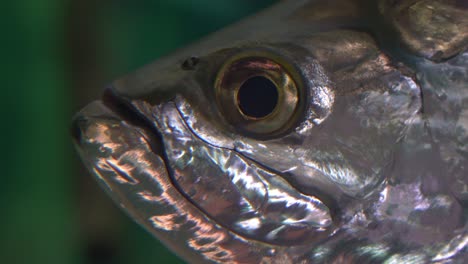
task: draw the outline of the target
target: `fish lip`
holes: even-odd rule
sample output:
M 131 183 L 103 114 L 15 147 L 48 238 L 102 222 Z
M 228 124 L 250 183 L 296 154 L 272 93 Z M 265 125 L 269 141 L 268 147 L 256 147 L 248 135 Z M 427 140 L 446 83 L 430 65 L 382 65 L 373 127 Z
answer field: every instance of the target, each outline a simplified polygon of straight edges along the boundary
M 90 103 L 83 108 L 73 117 L 70 131 L 75 148 L 85 165 L 91 173 L 96 178 L 93 162 L 89 158 L 92 153 L 88 153 L 89 150 L 86 145 L 91 142 L 87 133 L 90 125 L 97 124 L 107 126 L 118 125 L 120 124 L 134 131 L 135 134 L 142 139 L 152 153 L 160 157 L 165 161 L 163 142 L 158 130 L 132 105 L 130 100 L 118 94 L 111 86 L 104 90 L 101 100 L 97 100 Z M 112 197 L 110 183 L 109 185 L 108 180 L 102 177 L 97 177 L 99 185 L 103 183 L 104 190 Z M 164 162 L 164 170 L 169 172 L 166 162 Z M 138 144 L 138 142 L 128 142 L 131 144 Z M 173 185 L 172 177 L 169 178 Z
M 111 86 L 105 89 L 101 99 L 103 104 L 111 110 L 116 115 L 122 120 L 141 130 L 140 133 L 147 141 L 151 149 L 155 154 L 161 156 L 159 157 L 165 158 L 165 153 L 162 138 L 159 131 L 143 113 L 142 113 L 132 104 L 131 99 L 125 97 L 120 94 Z M 167 164 L 166 167 L 167 170 Z
M 83 136 L 83 128 L 89 123 L 91 119 L 100 119 L 113 120 L 117 122 L 125 122 L 138 129 L 138 131 L 146 140 L 153 153 L 164 158 L 164 149 L 162 139 L 159 132 L 142 113 L 141 113 L 131 104 L 130 100 L 118 94 L 112 86 L 105 89 L 100 100 L 95 101 L 89 104 L 78 112 L 73 118 L 70 130 L 71 135 L 74 143 L 77 148 L 81 149 L 81 140 Z

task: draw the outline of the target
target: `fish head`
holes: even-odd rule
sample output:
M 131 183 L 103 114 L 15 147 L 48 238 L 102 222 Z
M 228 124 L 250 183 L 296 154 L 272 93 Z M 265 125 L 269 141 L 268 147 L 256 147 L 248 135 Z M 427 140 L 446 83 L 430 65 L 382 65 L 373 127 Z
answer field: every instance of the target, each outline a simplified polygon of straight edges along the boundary
M 385 0 L 360 7 L 361 1 L 335 1 L 333 6 L 323 1 L 284 1 L 252 18 L 248 18 L 191 46 L 113 82 L 105 91 L 102 100 L 93 102 L 76 115 L 73 130 L 76 146 L 85 164 L 112 198 L 133 218 L 179 255 L 190 262 L 264 263 L 316 263 L 320 257 L 334 259 L 344 255 L 319 252 L 316 248 L 340 248 L 339 240 L 348 241 L 348 248 L 384 252 L 381 257 L 391 255 L 395 241 L 376 238 L 387 226 L 381 223 L 401 223 L 401 214 L 382 213 L 386 202 L 397 171 L 404 142 L 414 125 L 422 120 L 423 100 L 421 87 L 417 80 L 418 70 L 403 62 L 406 55 L 392 53 L 394 41 L 386 44 L 388 36 L 400 36 L 398 24 L 388 26 L 393 20 L 377 19 L 372 13 L 390 8 Z M 444 54 L 433 52 L 428 48 L 416 56 L 438 60 L 454 54 L 451 44 Z M 416 193 L 408 191 L 407 198 L 399 197 L 401 203 L 408 201 L 409 207 L 421 202 Z M 417 239 L 418 249 L 432 241 L 433 237 Z M 393 198 L 403 191 L 394 189 Z

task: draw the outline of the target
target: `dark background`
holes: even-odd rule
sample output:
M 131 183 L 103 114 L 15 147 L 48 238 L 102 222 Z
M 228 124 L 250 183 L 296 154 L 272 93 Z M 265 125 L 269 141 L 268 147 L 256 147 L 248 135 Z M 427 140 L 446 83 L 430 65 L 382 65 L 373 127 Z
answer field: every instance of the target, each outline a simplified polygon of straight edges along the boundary
M 19 0 L 2 2 L 0 21 L 1 87 L 1 131 L 2 169 L 0 179 L 0 263 L 29 263 L 65 264 L 72 263 L 100 264 L 113 263 L 182 263 L 140 227 L 134 223 L 112 204 L 81 166 L 72 146 L 69 131 L 71 116 L 88 102 L 98 98 L 101 88 L 112 80 L 228 24 L 271 4 L 274 0 L 228 0 L 224 1 L 206 0 L 140 0 L 136 1 L 112 0 Z

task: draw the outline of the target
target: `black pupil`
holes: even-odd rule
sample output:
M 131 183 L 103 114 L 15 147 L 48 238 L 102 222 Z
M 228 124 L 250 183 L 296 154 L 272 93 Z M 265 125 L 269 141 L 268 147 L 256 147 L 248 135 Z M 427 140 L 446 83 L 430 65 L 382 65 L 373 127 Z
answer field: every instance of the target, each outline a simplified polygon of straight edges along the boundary
M 238 105 L 243 114 L 249 117 L 256 118 L 262 118 L 272 113 L 276 106 L 278 102 L 278 92 L 276 87 L 274 83 L 267 78 L 260 76 L 255 76 L 245 81 L 241 86 L 238 92 L 237 97 Z

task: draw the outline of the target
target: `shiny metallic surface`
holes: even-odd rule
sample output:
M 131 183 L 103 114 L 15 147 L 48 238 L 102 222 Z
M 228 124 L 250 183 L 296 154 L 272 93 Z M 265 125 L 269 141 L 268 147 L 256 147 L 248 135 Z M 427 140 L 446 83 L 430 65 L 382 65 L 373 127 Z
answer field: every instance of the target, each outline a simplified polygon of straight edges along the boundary
M 75 144 L 84 162 L 110 196 L 134 219 L 189 263 L 468 263 L 468 35 L 467 28 L 468 6 L 462 1 L 339 1 L 290 0 L 282 1 L 257 15 L 240 22 L 166 58 L 160 60 L 114 82 L 100 101 L 93 102 L 76 115 L 74 123 Z M 271 115 L 238 123 L 232 115 L 243 118 L 236 103 L 236 90 L 249 76 L 266 76 L 276 85 L 287 114 L 276 114 L 282 107 L 279 103 Z M 232 75 L 233 81 L 222 82 L 225 71 Z M 249 62 L 237 68 L 229 66 L 239 61 Z M 292 100 L 284 100 L 292 88 Z M 270 120 L 271 126 L 259 122 Z

